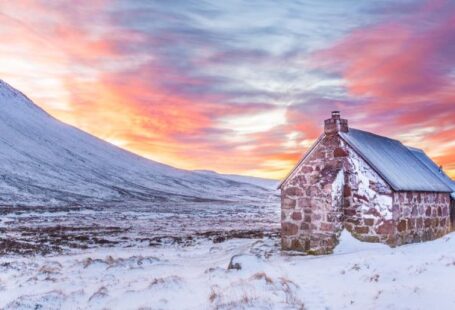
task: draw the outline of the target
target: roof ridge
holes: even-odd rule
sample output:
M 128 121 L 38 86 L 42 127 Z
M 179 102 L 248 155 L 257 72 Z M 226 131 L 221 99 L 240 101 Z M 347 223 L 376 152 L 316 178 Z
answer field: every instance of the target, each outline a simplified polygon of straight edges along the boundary
M 422 153 L 425 153 L 423 149 L 419 148 L 406 145 L 403 145 L 412 151 L 415 150 L 413 151 L 418 151 Z
M 397 142 L 405 146 L 400 140 L 391 138 L 386 136 L 381 135 L 367 131 L 355 128 L 351 128 L 350 126 L 349 131 L 352 130 L 359 131 L 363 133 L 369 134 L 370 135 L 375 136 L 379 138 L 385 139 Z

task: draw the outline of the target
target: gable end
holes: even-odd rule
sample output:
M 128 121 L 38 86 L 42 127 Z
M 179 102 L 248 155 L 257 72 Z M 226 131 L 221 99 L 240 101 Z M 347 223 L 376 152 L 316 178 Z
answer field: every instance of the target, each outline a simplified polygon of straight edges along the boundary
M 302 157 L 294 167 L 288 174 L 280 183 L 277 188 L 277 189 L 281 189 L 281 188 L 289 178 L 291 178 L 296 171 L 299 166 L 307 159 L 320 143 L 323 139 L 325 136 L 325 134 L 322 134 L 313 144 Z

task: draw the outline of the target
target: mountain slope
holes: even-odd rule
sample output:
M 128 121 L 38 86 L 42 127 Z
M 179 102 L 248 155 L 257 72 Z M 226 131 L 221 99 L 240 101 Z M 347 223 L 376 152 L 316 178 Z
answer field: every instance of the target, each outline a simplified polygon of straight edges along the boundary
M 82 131 L 57 120 L 38 107 L 22 93 L 0 80 L 0 205 L 71 205 L 168 201 L 237 200 L 247 200 L 262 199 L 271 193 L 270 189 L 275 182 L 270 181 L 270 188 L 263 182 L 255 184 L 254 179 L 233 179 L 227 176 L 181 170 L 140 157 L 94 137 Z

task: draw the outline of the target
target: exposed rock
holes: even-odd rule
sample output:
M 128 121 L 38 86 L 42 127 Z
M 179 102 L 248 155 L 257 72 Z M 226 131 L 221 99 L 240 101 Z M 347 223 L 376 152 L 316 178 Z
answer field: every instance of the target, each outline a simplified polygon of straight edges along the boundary
M 393 220 L 389 220 L 385 221 L 381 224 L 378 226 L 377 231 L 380 234 L 385 234 L 385 235 L 389 234 L 393 234 L 395 226 Z
M 349 155 L 349 154 L 346 149 L 342 148 L 336 148 L 334 151 L 334 157 L 345 157 Z
M 407 227 L 406 220 L 400 220 L 397 226 L 398 231 L 401 232 L 405 231 Z
M 302 213 L 300 212 L 293 212 L 291 218 L 294 220 L 302 220 Z
M 287 222 L 283 223 L 282 224 L 282 235 L 287 236 L 292 235 L 296 235 L 299 229 L 299 227 L 295 224 Z

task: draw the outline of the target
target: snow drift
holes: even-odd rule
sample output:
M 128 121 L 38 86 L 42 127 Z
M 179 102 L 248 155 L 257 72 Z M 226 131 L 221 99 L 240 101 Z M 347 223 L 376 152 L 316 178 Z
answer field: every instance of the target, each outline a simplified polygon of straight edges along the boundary
M 455 272 L 455 233 L 434 241 L 392 248 L 379 244 L 363 243 L 344 233 L 334 255 L 322 256 L 288 256 L 280 254 L 278 239 L 238 239 L 216 244 L 206 240 L 189 247 L 166 247 L 111 249 L 98 248 L 71 255 L 20 257 L 0 257 L 0 309 L 73 309 L 79 307 L 85 309 L 318 309 L 455 309 L 455 298 L 453 291 Z M 229 262 L 233 260 L 241 267 L 228 269 Z

